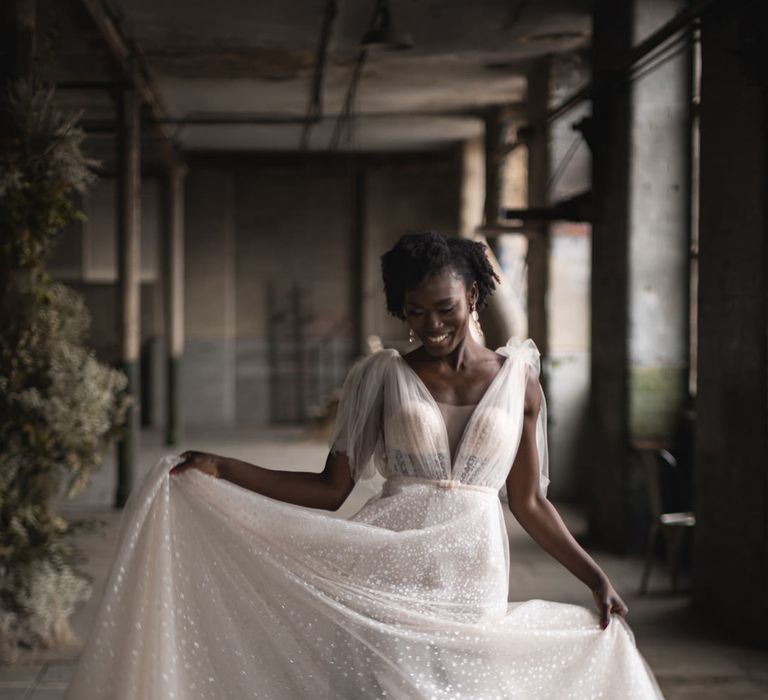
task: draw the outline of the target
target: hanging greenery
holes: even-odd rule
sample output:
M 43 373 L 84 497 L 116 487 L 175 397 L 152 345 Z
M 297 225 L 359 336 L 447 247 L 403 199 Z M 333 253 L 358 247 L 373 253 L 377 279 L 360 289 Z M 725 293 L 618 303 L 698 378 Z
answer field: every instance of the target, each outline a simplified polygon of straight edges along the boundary
M 81 216 L 75 197 L 93 181 L 93 162 L 81 152 L 82 132 L 77 126 L 78 115 L 68 116 L 57 110 L 52 89 L 34 83 L 18 82 L 11 87 L 3 106 L 12 138 L 4 141 L 0 159 L 0 660 L 13 661 L 21 650 L 61 645 L 74 641 L 68 621 L 77 603 L 90 596 L 90 579 L 77 568 L 83 559 L 70 540 L 75 530 L 94 527 L 94 520 L 67 521 L 54 511 L 61 494 L 71 496 L 84 487 L 123 423 L 128 402 L 125 375 L 98 362 L 83 342 L 90 320 L 82 299 L 75 292 L 53 281 L 44 271 L 46 256 L 62 227 Z

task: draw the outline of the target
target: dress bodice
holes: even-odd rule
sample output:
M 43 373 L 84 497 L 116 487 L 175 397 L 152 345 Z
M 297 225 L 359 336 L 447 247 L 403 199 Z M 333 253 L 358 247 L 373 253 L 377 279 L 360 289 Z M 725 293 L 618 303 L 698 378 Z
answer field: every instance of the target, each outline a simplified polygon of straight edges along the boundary
M 439 408 L 445 427 L 448 439 L 450 457 L 453 459 L 464 432 L 469 419 L 474 411 L 477 404 L 455 405 L 442 402 L 436 402 Z
M 371 476 L 378 470 L 384 477 L 407 476 L 433 480 L 449 480 L 496 489 L 501 488 L 512 465 L 522 432 L 526 383 L 531 370 L 538 376 L 540 368 L 538 351 L 531 340 L 521 342 L 513 338 L 496 352 L 504 356 L 505 361 L 468 418 L 453 453 L 449 433 L 439 406 L 418 375 L 395 349 L 387 349 L 359 361 L 350 371 L 343 389 L 332 447 L 347 452 L 355 480 Z M 537 430 L 541 489 L 545 491 L 548 482 L 545 427 L 546 411 L 543 402 Z

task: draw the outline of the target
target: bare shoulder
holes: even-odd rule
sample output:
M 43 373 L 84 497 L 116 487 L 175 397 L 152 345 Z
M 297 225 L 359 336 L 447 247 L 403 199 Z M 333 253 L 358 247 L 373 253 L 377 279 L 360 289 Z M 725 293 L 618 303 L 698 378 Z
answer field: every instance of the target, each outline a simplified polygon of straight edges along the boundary
M 495 351 L 491 350 L 487 348 L 484 348 L 483 359 L 489 363 L 495 370 L 501 369 L 505 362 L 507 358 L 503 355 Z

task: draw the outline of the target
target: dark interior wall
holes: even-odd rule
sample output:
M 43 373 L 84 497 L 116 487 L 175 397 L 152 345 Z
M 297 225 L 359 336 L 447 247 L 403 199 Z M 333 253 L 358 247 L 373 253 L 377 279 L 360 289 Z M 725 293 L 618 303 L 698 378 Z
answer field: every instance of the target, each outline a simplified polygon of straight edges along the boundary
M 181 401 L 184 421 L 194 424 L 219 426 L 235 422 L 235 232 L 235 179 L 233 173 L 224 169 L 210 168 L 191 168 L 186 180 L 184 309 L 186 338 L 181 375 Z
M 398 322 L 386 319 L 377 258 L 405 231 L 426 228 L 457 232 L 460 162 L 454 150 L 439 153 L 378 156 L 191 156 L 186 188 L 186 344 L 182 384 L 185 419 L 189 425 L 259 425 L 301 419 L 340 384 L 358 345 L 358 334 L 378 333 L 387 344 L 407 338 Z
M 353 281 L 354 197 L 355 173 L 348 168 L 276 163 L 264 166 L 244 164 L 236 174 L 236 249 L 235 276 L 236 284 L 237 382 L 236 409 L 238 422 L 265 424 L 273 420 L 301 419 L 309 407 L 317 404 L 338 382 L 350 352 L 353 325 L 351 317 L 350 298 Z
M 768 148 L 765 132 L 768 115 L 765 76 L 751 60 L 745 38 L 762 26 L 762 53 L 765 45 L 765 11 L 762 23 L 750 17 L 749 7 L 756 8 L 760 3 L 719 4 L 720 12 L 707 17 L 702 29 L 701 164 L 701 209 L 698 343 L 699 352 L 696 443 L 695 504 L 694 596 L 701 608 L 750 640 L 768 641 L 768 378 L 766 337 L 767 313 L 766 307 Z

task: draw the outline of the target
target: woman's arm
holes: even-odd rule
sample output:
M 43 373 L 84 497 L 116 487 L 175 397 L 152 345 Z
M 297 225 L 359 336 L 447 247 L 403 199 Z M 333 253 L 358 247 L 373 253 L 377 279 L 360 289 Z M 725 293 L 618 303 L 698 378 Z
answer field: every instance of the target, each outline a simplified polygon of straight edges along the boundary
M 537 380 L 532 378 L 527 383 L 526 391 L 523 428 L 520 445 L 506 482 L 510 509 L 525 530 L 542 548 L 561 563 L 578 578 L 590 588 L 600 611 L 602 627 L 607 626 L 612 611 L 624 616 L 629 610 L 611 585 L 605 573 L 571 535 L 555 508 L 539 490 L 539 467 L 536 440 L 536 426 L 541 403 L 541 389 Z
M 199 452 L 190 451 L 183 454 L 184 462 L 172 469 L 170 473 L 177 473 L 190 468 L 195 468 L 218 478 L 223 478 L 249 490 L 274 499 L 302 506 L 330 510 L 338 510 L 346 499 L 354 485 L 347 456 L 344 452 L 332 452 L 328 455 L 323 471 L 319 473 L 278 471 L 264 468 L 235 459 Z

